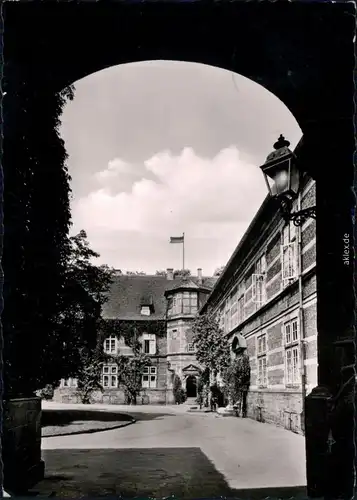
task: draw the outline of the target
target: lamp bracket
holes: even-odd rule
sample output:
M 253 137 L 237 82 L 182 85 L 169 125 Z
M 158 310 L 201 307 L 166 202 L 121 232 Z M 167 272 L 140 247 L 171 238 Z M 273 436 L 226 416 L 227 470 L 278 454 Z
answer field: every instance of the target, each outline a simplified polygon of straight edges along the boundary
M 283 219 L 287 222 L 292 221 L 295 226 L 302 226 L 309 218 L 316 219 L 316 206 L 309 207 L 298 211 L 292 212 L 292 207 L 293 199 L 289 197 L 285 196 L 280 198 L 280 208 Z

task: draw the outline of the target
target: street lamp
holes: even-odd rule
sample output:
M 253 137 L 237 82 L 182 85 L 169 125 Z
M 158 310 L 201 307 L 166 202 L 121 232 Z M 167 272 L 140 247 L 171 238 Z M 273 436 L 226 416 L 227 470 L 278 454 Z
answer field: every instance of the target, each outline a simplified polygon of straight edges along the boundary
M 281 214 L 285 221 L 292 221 L 295 226 L 300 226 L 309 218 L 316 219 L 316 207 L 314 206 L 293 212 L 292 209 L 294 200 L 297 198 L 301 185 L 302 176 L 296 164 L 296 156 L 289 148 L 290 142 L 285 139 L 281 134 L 274 146 L 274 151 L 269 154 L 265 162 L 261 167 L 269 193 L 274 198 L 280 203 Z

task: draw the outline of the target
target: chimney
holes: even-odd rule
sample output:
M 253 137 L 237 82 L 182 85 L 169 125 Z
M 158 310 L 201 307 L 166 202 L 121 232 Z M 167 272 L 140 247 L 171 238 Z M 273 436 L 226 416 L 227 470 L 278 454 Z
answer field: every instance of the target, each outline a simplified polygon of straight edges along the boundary
M 167 268 L 167 279 L 169 280 L 173 280 L 174 278 L 173 273 L 174 275 L 174 269 L 172 268 Z
M 202 285 L 202 269 L 200 268 L 197 269 L 198 284 L 201 285 Z

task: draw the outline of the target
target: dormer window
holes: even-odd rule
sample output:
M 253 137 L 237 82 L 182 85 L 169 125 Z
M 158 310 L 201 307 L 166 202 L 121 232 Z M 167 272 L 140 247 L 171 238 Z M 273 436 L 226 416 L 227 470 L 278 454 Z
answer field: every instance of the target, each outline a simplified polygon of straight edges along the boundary
M 141 306 L 141 315 L 148 316 L 150 316 L 151 312 L 150 307 L 148 306 Z

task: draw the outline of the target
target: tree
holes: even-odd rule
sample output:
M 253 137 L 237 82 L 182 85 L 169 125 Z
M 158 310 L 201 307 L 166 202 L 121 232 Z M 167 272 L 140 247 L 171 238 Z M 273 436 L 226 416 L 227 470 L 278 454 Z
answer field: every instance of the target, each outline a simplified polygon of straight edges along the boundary
M 216 374 L 226 369 L 230 363 L 230 349 L 229 344 L 224 334 L 217 321 L 211 313 L 205 313 L 207 314 L 197 316 L 194 321 L 192 327 L 192 331 L 193 335 L 192 339 L 196 350 L 196 357 L 198 362 L 215 375 Z
M 70 238 L 70 253 L 65 272 L 65 278 L 56 331 L 58 338 L 62 339 L 62 344 L 53 363 L 54 372 L 52 377 L 66 378 L 70 376 L 75 376 L 80 379 L 83 375 L 84 370 L 88 379 L 89 370 L 88 366 L 94 366 L 96 370 L 101 360 L 98 349 L 102 342 L 101 334 L 103 329 L 102 308 L 108 297 L 108 293 L 114 274 L 114 270 L 105 265 L 97 266 L 91 262 L 100 255 L 90 248 L 85 230 L 81 230 L 78 234 Z
M 189 269 L 186 269 L 182 270 L 175 270 L 173 274 L 173 277 L 176 278 L 180 278 L 190 277 L 191 275 L 191 271 Z
M 3 160 L 5 184 L 4 199 L 6 222 L 2 263 L 4 271 L 4 299 L 6 306 L 2 315 L 4 338 L 4 383 L 5 399 L 16 396 L 32 396 L 36 390 L 44 387 L 48 382 L 47 375 L 56 356 L 61 340 L 54 333 L 63 286 L 64 271 L 69 249 L 68 234 L 70 223 L 70 178 L 66 165 L 66 153 L 63 141 L 59 134 L 60 116 L 67 101 L 73 99 L 73 86 L 55 94 L 45 76 L 41 87 L 25 69 L 21 74 L 15 64 L 8 60 L 4 72 L 3 88 L 6 93 L 3 105 L 4 121 L 3 136 Z
M 133 354 L 132 356 L 124 355 L 119 353 L 111 358 L 118 365 L 118 383 L 123 386 L 126 398 L 127 404 L 136 404 L 138 394 L 142 388 L 142 377 L 146 367 L 150 366 L 151 362 L 150 357 L 141 352 L 141 344 L 138 340 L 137 335 L 137 330 L 133 324 L 132 335 L 125 335 L 125 342 L 132 350 Z
M 174 375 L 173 384 L 173 392 L 174 400 L 176 404 L 180 404 L 184 402 L 186 398 L 186 395 L 184 390 L 182 386 L 182 382 L 180 377 L 176 374 Z
M 157 276 L 166 276 L 166 274 L 167 274 L 165 270 L 157 270 L 155 274 Z
M 224 389 L 225 393 L 232 403 L 237 405 L 239 413 L 241 411 L 243 417 L 246 417 L 246 399 L 250 384 L 250 368 L 249 357 L 245 352 L 241 352 L 237 356 L 223 372 Z
M 131 275 L 129 276 L 138 275 L 142 276 L 147 274 L 146 273 L 142 271 L 126 271 L 126 275 Z
M 225 266 L 221 265 L 223 266 L 218 267 L 214 272 L 213 276 L 215 277 L 219 277 L 223 272 L 223 271 L 225 268 Z
M 80 368 L 77 374 L 77 382 L 78 386 L 77 390 L 77 394 L 80 398 L 82 404 L 89 404 L 91 401 L 91 396 L 94 391 L 104 391 L 101 382 L 102 368 L 102 364 L 104 360 L 103 351 L 101 348 L 101 344 L 98 343 L 96 350 L 91 350 L 86 347 L 80 348 Z

